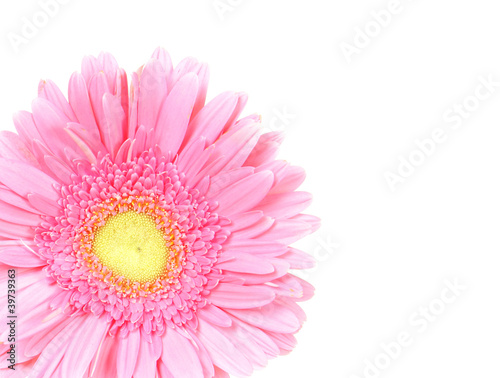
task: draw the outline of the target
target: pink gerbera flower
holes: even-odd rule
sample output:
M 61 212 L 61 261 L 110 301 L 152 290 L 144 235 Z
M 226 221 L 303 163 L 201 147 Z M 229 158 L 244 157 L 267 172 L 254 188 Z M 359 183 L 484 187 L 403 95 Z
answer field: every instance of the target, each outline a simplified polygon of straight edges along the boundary
M 243 93 L 224 92 L 205 104 L 208 76 L 207 66 L 189 57 L 174 68 L 167 53 L 159 48 L 145 66 L 131 76 L 130 96 L 125 73 L 110 54 L 84 58 L 81 73 L 74 73 L 69 82 L 68 100 L 51 81 L 42 81 L 31 112 L 19 112 L 14 119 L 18 134 L 4 131 L 0 135 L 0 277 L 2 376 L 59 377 L 208 377 L 249 376 L 254 369 L 265 366 L 268 359 L 290 351 L 305 317 L 297 303 L 313 296 L 311 285 L 289 273 L 289 269 L 301 269 L 313 266 L 311 256 L 287 245 L 318 229 L 319 221 L 316 217 L 300 214 L 312 200 L 308 193 L 295 191 L 305 177 L 303 170 L 275 158 L 282 136 L 277 131 L 261 135 L 260 117 L 253 115 L 237 120 L 247 100 Z M 8 307 L 7 282 L 12 271 L 16 277 L 14 305 Z M 13 333 L 4 320 L 11 315 L 16 321 L 14 351 L 8 338 Z M 15 371 L 6 367 L 5 360 L 15 354 Z

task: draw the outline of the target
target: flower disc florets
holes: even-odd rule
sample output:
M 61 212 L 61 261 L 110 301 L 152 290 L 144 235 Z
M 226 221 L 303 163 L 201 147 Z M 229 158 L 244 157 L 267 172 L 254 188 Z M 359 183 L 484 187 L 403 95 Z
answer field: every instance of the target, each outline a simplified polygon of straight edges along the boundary
M 106 312 L 109 319 L 114 320 L 115 328 L 127 322 L 129 329 L 143 324 L 144 329 L 162 332 L 167 324 L 182 324 L 193 318 L 193 311 L 207 304 L 203 297 L 217 284 L 218 272 L 211 270 L 227 234 L 219 225 L 225 221 L 210 210 L 210 204 L 199 196 L 198 192 L 185 187 L 175 165 L 164 157 L 157 158 L 151 150 L 130 162 L 115 164 L 106 156 L 86 174 L 73 177 L 73 183 L 60 187 L 64 216 L 49 217 L 37 231 L 37 240 L 40 250 L 49 261 L 47 271 L 67 292 L 61 303 L 72 311 L 90 311 L 96 315 Z

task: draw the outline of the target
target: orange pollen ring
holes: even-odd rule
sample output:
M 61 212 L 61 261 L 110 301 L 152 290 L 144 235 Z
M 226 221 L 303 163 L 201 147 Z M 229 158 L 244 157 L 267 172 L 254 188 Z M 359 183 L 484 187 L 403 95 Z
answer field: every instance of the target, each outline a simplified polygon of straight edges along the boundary
M 186 262 L 186 255 L 182 241 L 185 235 L 171 218 L 170 212 L 164 208 L 159 196 L 131 196 L 123 195 L 119 198 L 110 198 L 88 208 L 85 218 L 76 229 L 74 251 L 76 251 L 77 265 L 90 276 L 96 278 L 112 287 L 124 296 L 133 297 L 147 296 L 176 284 Z

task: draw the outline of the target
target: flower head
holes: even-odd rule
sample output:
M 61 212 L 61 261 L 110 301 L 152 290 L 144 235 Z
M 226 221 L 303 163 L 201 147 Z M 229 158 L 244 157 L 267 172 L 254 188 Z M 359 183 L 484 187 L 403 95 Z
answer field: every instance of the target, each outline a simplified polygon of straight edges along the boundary
M 297 303 L 312 297 L 312 286 L 289 273 L 289 269 L 310 268 L 314 262 L 307 254 L 288 245 L 318 228 L 319 219 L 301 213 L 312 200 L 308 193 L 296 191 L 305 176 L 303 170 L 275 158 L 282 139 L 280 132 L 261 134 L 260 117 L 253 115 L 238 119 L 247 99 L 243 93 L 224 92 L 205 105 L 208 76 L 208 67 L 189 57 L 174 68 L 166 51 L 158 48 L 146 65 L 131 75 L 130 94 L 127 76 L 109 53 L 84 59 L 81 73 L 75 73 L 70 80 L 67 99 L 51 81 L 42 81 L 31 112 L 19 112 L 14 119 L 18 134 L 3 131 L 0 136 L 0 281 L 14 268 L 17 279 L 17 370 L 35 377 L 222 377 L 232 374 L 245 377 L 266 364 L 268 359 L 290 351 L 295 345 L 294 335 L 306 318 Z M 4 324 L 0 338 L 0 353 L 9 352 L 8 331 Z

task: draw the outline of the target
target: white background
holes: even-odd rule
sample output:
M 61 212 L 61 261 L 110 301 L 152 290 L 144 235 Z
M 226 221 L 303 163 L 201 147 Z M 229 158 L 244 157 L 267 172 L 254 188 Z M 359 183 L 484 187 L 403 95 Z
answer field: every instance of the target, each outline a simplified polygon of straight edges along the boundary
M 307 169 L 308 178 L 302 188 L 314 193 L 315 201 L 308 211 L 323 218 L 323 228 L 298 246 L 308 250 L 320 260 L 318 268 L 304 275 L 317 287 L 315 298 L 304 305 L 309 319 L 298 335 L 299 345 L 291 354 L 271 361 L 266 369 L 255 373 L 254 377 L 385 377 L 389 378 L 496 377 L 500 375 L 499 235 L 500 219 L 500 86 L 488 98 L 475 103 L 472 98 L 481 77 L 500 81 L 500 25 L 498 4 L 491 0 L 401 0 L 399 10 L 378 32 L 371 12 L 387 9 L 389 1 L 338 1 L 242 0 L 221 18 L 213 7 L 213 0 L 185 1 L 123 1 L 71 0 L 16 53 L 6 36 L 10 32 L 20 34 L 24 16 L 30 19 L 41 8 L 36 0 L 2 2 L 0 9 L 0 128 L 14 130 L 10 115 L 20 109 L 29 110 L 39 79 L 50 78 L 65 91 L 71 73 L 79 69 L 82 56 L 106 50 L 114 54 L 121 66 L 130 72 L 145 62 L 158 45 L 167 48 L 176 63 L 188 55 L 210 63 L 211 75 L 209 98 L 224 90 L 246 91 L 251 96 L 245 113 L 262 113 L 265 125 L 284 126 L 287 137 L 280 156 Z M 399 157 L 407 158 L 416 148 L 415 140 L 428 138 L 440 127 L 448 138 L 392 192 L 384 176 L 387 171 L 397 173 Z M 432 302 L 437 308 L 445 280 L 457 279 L 468 287 L 422 332 L 409 321 L 416 311 Z M 400 332 L 410 332 L 413 342 L 390 361 L 390 366 L 370 375 L 362 371 L 384 353 L 381 344 L 396 340 Z M 466 101 L 477 107 L 456 131 L 442 117 L 449 108 Z M 361 31 L 370 24 L 373 39 L 348 60 L 340 47 L 342 42 L 353 44 L 359 27 Z M 277 111 L 295 115 L 288 123 L 271 122 Z

